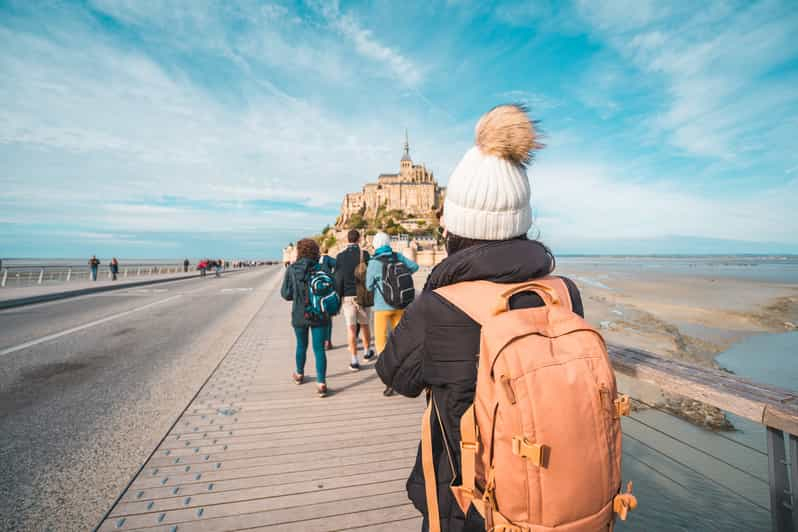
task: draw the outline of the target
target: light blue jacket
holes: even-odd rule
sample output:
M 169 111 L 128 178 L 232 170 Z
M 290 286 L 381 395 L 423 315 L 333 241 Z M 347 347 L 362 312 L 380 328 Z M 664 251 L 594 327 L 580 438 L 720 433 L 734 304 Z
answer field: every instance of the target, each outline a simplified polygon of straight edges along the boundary
M 366 286 L 367 289 L 374 292 L 374 305 L 373 309 L 376 311 L 396 310 L 386 303 L 380 291 L 377 287 L 381 283 L 383 263 L 378 258 L 392 254 L 391 246 L 384 246 L 375 250 L 375 255 L 370 259 L 367 267 Z M 405 264 L 411 272 L 415 273 L 419 268 L 418 264 L 407 258 L 402 253 L 396 253 L 397 258 Z

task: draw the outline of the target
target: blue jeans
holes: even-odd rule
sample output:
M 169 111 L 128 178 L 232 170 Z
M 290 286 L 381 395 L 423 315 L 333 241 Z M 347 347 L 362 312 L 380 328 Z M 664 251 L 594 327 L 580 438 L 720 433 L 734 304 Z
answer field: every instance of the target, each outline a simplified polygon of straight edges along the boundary
M 98 267 L 94 266 L 93 266 L 89 269 L 91 269 L 91 279 L 92 281 L 96 281 L 97 280 L 98 272 Z
M 303 326 L 305 327 L 294 327 L 296 339 L 296 370 L 297 374 L 304 374 L 304 370 L 308 345 L 308 330 L 310 329 L 313 350 L 314 352 L 317 377 L 318 384 L 326 384 L 326 369 L 327 363 L 324 345 L 327 333 L 327 325 L 315 327 Z

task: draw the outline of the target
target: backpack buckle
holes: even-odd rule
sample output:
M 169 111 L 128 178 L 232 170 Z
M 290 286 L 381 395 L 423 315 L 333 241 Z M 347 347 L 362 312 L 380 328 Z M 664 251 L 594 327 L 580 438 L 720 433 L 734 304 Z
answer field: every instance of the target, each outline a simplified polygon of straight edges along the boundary
M 630 415 L 631 408 L 631 404 L 630 397 L 624 394 L 625 395 L 619 395 L 614 401 L 614 405 L 616 414 L 616 418 Z
M 627 485 L 626 492 L 617 494 L 613 500 L 613 510 L 621 520 L 625 521 L 630 510 L 634 510 L 637 506 L 637 499 L 632 493 L 632 483 L 630 480 Z
M 479 443 L 477 442 L 465 442 L 461 441 L 460 446 L 461 450 L 467 450 L 472 451 L 476 453 L 479 449 Z
M 544 463 L 547 453 L 548 447 L 542 444 L 530 442 L 526 437 L 514 436 L 512 439 L 512 453 L 530 461 L 535 465 L 545 467 Z

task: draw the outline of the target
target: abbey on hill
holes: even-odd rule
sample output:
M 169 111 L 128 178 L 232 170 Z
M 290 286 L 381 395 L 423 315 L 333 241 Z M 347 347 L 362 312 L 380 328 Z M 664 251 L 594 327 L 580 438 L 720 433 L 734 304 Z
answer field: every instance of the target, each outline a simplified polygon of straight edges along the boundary
M 442 206 L 446 187 L 440 187 L 433 177 L 433 173 L 422 164 L 414 164 L 409 153 L 409 145 L 406 134 L 403 156 L 400 161 L 399 173 L 380 174 L 376 183 L 366 183 L 361 192 L 347 193 L 342 204 L 341 213 L 336 222 L 336 227 L 340 229 L 347 227 L 355 216 L 366 220 L 375 218 L 379 209 L 389 211 L 401 211 L 409 218 L 421 218 L 428 219 L 434 217 L 434 213 Z

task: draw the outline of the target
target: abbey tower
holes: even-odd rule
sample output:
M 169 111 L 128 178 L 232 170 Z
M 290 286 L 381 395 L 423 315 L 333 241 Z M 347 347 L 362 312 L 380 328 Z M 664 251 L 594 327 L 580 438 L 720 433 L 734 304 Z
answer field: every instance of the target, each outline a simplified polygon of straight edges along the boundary
M 392 174 L 380 174 L 376 183 L 367 183 L 360 192 L 346 194 L 342 206 L 341 213 L 335 225 L 339 228 L 345 227 L 353 215 L 358 214 L 367 219 L 374 217 L 379 209 L 403 211 L 408 217 L 431 218 L 443 203 L 445 188 L 439 186 L 433 177 L 433 173 L 422 164 L 414 164 L 409 154 L 409 144 L 406 132 L 403 154 L 401 158 L 399 172 Z

